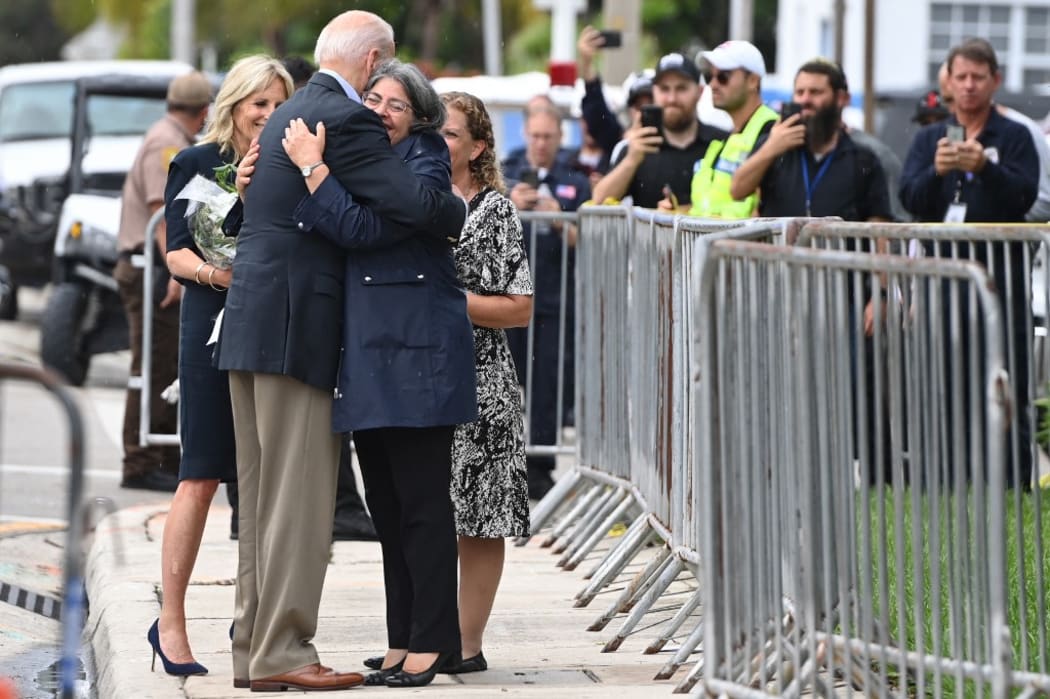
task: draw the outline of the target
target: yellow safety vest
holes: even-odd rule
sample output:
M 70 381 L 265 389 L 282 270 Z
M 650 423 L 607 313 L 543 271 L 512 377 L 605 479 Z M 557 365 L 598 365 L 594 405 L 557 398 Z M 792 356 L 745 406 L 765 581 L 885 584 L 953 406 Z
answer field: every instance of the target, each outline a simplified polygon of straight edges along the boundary
M 734 132 L 725 141 L 715 140 L 710 143 L 703 159 L 698 162 L 691 184 L 691 195 L 692 207 L 688 214 L 693 216 L 738 219 L 750 217 L 755 209 L 758 195 L 753 193 L 742 200 L 734 200 L 730 194 L 731 181 L 736 170 L 752 152 L 761 130 L 768 123 L 779 118 L 775 111 L 763 104 L 753 114 L 741 132 Z

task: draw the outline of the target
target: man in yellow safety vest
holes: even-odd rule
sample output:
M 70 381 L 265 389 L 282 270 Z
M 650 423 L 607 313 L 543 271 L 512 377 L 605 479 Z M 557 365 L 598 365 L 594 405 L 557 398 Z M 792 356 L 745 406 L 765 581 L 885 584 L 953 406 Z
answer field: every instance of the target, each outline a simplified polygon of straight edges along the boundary
M 701 53 L 709 71 L 705 76 L 708 87 L 711 91 L 714 106 L 727 112 L 733 120 L 733 132 L 724 140 L 712 141 L 702 159 L 696 165 L 691 185 L 691 207 L 687 212 L 693 216 L 738 219 L 753 216 L 757 205 L 757 194 L 753 193 L 741 200 L 734 200 L 729 191 L 733 174 L 750 154 L 760 136 L 767 133 L 778 117 L 777 113 L 762 103 L 761 92 L 761 81 L 765 74 L 764 60 L 758 49 L 748 41 L 732 40 L 723 43 L 713 50 Z

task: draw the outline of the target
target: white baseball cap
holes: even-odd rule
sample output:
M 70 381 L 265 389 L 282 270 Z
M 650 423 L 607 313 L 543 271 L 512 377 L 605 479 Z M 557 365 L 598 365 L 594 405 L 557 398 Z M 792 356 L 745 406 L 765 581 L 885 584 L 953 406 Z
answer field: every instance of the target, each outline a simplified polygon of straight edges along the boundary
M 713 50 L 702 52 L 701 56 L 707 63 L 721 71 L 728 71 L 742 68 L 761 77 L 765 76 L 766 72 L 764 60 L 760 51 L 752 43 L 741 40 L 731 40 L 722 43 Z

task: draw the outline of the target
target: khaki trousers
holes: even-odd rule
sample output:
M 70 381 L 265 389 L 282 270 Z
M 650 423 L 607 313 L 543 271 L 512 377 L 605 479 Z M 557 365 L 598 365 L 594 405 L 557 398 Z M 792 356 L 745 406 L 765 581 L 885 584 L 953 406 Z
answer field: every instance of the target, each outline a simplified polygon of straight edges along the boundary
M 339 435 L 331 433 L 331 394 L 286 376 L 230 371 L 229 376 L 237 450 L 237 467 L 240 496 L 239 517 L 239 544 L 233 649 L 233 676 L 238 679 L 262 679 L 320 661 L 312 640 L 316 632 L 319 604 L 330 552 L 340 445 Z

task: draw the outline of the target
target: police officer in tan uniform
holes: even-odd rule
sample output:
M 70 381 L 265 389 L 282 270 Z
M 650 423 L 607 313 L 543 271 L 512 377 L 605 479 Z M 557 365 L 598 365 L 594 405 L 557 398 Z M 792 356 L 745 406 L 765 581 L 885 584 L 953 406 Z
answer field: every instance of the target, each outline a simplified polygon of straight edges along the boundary
M 192 144 L 204 124 L 212 97 L 212 85 L 202 73 L 192 72 L 173 79 L 167 91 L 167 114 L 147 131 L 123 186 L 121 219 L 118 234 L 118 260 L 113 273 L 127 315 L 132 358 L 131 375 L 141 374 L 144 303 L 153 303 L 150 389 L 151 393 L 151 432 L 174 433 L 177 425 L 177 409 L 160 398 L 160 393 L 177 377 L 180 285 L 169 276 L 165 267 L 166 230 L 162 219 L 155 232 L 155 275 L 160 277 L 148 299 L 143 290 L 144 271 L 131 265 L 131 256 L 143 251 L 146 227 L 150 218 L 163 204 L 169 163 L 179 151 Z M 178 483 L 179 447 L 139 447 L 140 398 L 138 389 L 128 389 L 123 430 L 124 454 L 121 487 L 175 492 Z

